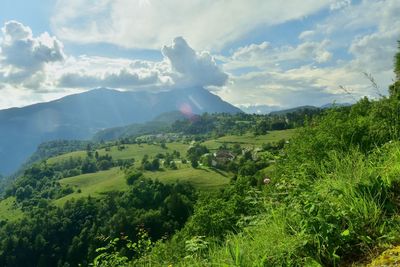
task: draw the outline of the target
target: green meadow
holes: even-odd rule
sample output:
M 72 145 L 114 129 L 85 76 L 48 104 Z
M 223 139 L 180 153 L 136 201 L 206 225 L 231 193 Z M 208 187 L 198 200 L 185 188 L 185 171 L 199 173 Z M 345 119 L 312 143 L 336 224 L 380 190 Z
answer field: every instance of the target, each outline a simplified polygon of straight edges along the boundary
M 243 135 L 228 135 L 215 139 L 206 141 L 202 144 L 213 150 L 218 149 L 221 145 L 226 144 L 239 144 L 244 147 L 260 146 L 267 143 L 272 143 L 277 142 L 283 139 L 287 140 L 291 138 L 297 129 L 289 129 L 285 130 L 270 131 L 268 134 L 255 136 L 255 135 L 251 133 L 247 133 Z
M 9 197 L 0 201 L 0 221 L 4 220 L 11 221 L 15 221 L 20 219 L 23 217 L 23 213 L 21 209 L 20 208 L 16 206 L 15 197 Z

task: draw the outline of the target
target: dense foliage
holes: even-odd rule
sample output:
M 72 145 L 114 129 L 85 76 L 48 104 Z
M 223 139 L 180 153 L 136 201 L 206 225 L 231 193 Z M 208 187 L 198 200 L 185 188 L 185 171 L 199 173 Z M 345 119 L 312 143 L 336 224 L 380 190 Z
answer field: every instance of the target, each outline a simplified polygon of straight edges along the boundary
M 29 215 L 19 222 L 8 223 L 3 221 L 0 228 L 0 266 L 76 266 L 80 264 L 86 265 L 96 257 L 96 248 L 105 245 L 108 241 L 104 237 L 116 237 L 125 236 L 131 240 L 137 240 L 137 236 L 140 230 L 144 229 L 153 240 L 169 236 L 182 227 L 186 220 L 192 212 L 195 195 L 192 187 L 184 184 L 175 184 L 167 185 L 147 179 L 140 175 L 134 179 L 129 181 L 130 187 L 128 191 L 110 193 L 99 199 L 89 197 L 67 202 L 63 207 L 57 207 L 51 204 L 43 198 L 35 205 L 26 211 Z M 138 256 L 128 251 L 124 251 L 121 243 L 121 255 L 131 258 Z M 36 180 L 41 180 L 45 170 L 40 170 L 41 173 L 35 176 Z

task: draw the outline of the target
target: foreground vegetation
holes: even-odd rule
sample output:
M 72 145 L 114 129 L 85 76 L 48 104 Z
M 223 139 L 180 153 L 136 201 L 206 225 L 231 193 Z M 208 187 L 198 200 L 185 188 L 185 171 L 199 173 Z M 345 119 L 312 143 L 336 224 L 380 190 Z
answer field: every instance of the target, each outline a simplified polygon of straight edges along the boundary
M 400 203 L 399 199 L 400 185 L 400 112 L 400 54 L 397 54 L 395 67 L 397 79 L 389 89 L 389 96 L 374 101 L 364 98 L 350 108 L 333 109 L 312 120 L 293 137 L 289 144 L 285 145 L 284 152 L 273 168 L 267 168 L 263 173 L 268 175 L 263 184 L 254 183 L 254 175 L 239 175 L 235 183 L 218 195 L 201 197 L 195 206 L 193 214 L 183 229 L 168 241 L 156 243 L 146 255 L 130 263 L 131 265 L 156 266 L 328 266 L 364 265 L 380 252 L 400 242 Z M 395 266 L 397 262 L 397 249 L 388 251 L 374 261 L 371 266 Z

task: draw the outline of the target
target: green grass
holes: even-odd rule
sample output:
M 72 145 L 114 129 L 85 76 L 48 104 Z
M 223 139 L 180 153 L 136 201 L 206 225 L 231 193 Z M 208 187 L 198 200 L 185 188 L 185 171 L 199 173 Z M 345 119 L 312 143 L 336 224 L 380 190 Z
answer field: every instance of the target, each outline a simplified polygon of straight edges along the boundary
M 9 197 L 5 199 L 0 201 L 0 220 L 16 221 L 22 218 L 24 214 L 20 208 L 16 206 L 15 199 L 15 197 Z
M 124 149 L 120 150 L 115 146 L 110 147 L 110 151 L 106 151 L 105 149 L 101 149 L 97 150 L 99 155 L 103 155 L 107 154 L 111 156 L 114 160 L 123 159 L 130 159 L 134 158 L 138 162 L 147 154 L 148 156 L 153 157 L 159 153 L 171 153 L 175 150 L 181 153 L 182 156 L 185 155 L 188 148 L 188 144 L 176 143 L 166 143 L 166 149 L 162 149 L 160 145 L 139 144 L 130 144 L 124 145 Z M 81 157 L 82 158 L 86 157 L 86 151 L 76 151 L 74 152 L 68 153 L 48 159 L 48 163 L 53 163 L 66 160 L 70 158 L 70 157 L 75 158 Z
M 75 192 L 59 199 L 55 201 L 55 203 L 61 205 L 67 201 L 76 198 L 86 197 L 90 195 L 94 197 L 98 196 L 102 193 L 110 191 L 117 191 L 124 190 L 128 188 L 124 178 L 124 172 L 117 168 L 112 168 L 112 169 L 95 173 L 84 174 L 77 176 L 61 179 L 60 182 L 63 185 L 69 185 L 74 188 Z M 79 194 L 77 191 L 79 188 L 81 191 Z
M 249 133 L 242 135 L 232 135 L 224 136 L 220 138 L 213 140 L 205 141 L 203 144 L 207 146 L 208 148 L 213 150 L 216 149 L 225 143 L 228 144 L 233 144 L 237 143 L 245 147 L 260 146 L 266 143 L 276 142 L 282 139 L 288 140 L 292 137 L 296 129 L 289 129 L 287 130 L 272 131 L 265 135 L 254 136 L 254 135 Z
M 95 197 L 99 196 L 103 193 L 111 191 L 119 191 L 126 190 L 128 187 L 125 180 L 123 171 L 118 168 L 112 168 L 112 169 L 95 173 L 85 174 L 67 178 L 61 179 L 60 182 L 63 185 L 68 185 L 74 188 L 75 192 L 54 201 L 58 205 L 63 205 L 66 201 L 83 197 L 91 196 Z M 151 179 L 158 180 L 164 183 L 170 183 L 178 181 L 188 182 L 200 190 L 211 190 L 220 188 L 230 182 L 230 176 L 228 173 L 208 168 L 202 168 L 194 169 L 185 164 L 179 164 L 178 162 L 179 170 L 162 170 L 154 172 L 148 171 L 144 172 L 144 176 Z M 78 193 L 78 189 L 80 189 L 81 193 Z
M 175 150 L 180 152 L 181 156 L 185 156 L 188 149 L 189 145 L 181 143 L 175 142 L 173 143 L 167 143 L 167 148 L 163 149 L 160 145 L 155 144 L 126 144 L 124 149 L 120 150 L 115 146 L 110 147 L 110 151 L 106 151 L 104 148 L 97 150 L 100 156 L 101 155 L 109 154 L 114 160 L 123 159 L 130 159 L 134 158 L 136 161 L 136 166 L 141 159 L 142 159 L 144 155 L 148 155 L 149 157 L 153 157 L 159 153 L 171 153 Z M 245 147 L 260 146 L 265 143 L 276 142 L 282 139 L 290 139 L 296 129 L 287 129 L 289 130 L 273 131 L 270 132 L 266 135 L 254 136 L 253 134 L 237 135 L 229 135 L 216 139 L 207 141 L 202 144 L 206 145 L 209 149 L 214 150 L 221 146 L 223 143 L 232 144 L 237 143 Z M 77 151 L 68 153 L 48 159 L 48 163 L 52 164 L 57 162 L 66 160 L 70 158 L 86 157 L 86 151 Z
M 203 167 L 195 169 L 188 167 L 183 167 L 177 170 L 169 170 L 154 172 L 145 172 L 144 176 L 153 179 L 157 179 L 162 182 L 166 183 L 175 182 L 178 180 L 182 182 L 188 182 L 198 189 L 203 190 L 209 190 L 221 188 L 223 186 L 228 184 L 230 180 L 230 176 L 228 173 Z
M 47 163 L 52 164 L 60 161 L 64 161 L 69 159 L 70 158 L 77 158 L 81 157 L 82 158 L 86 157 L 86 151 L 76 151 L 72 152 L 64 154 L 50 158 L 47 161 Z
M 171 153 L 175 150 L 179 152 L 183 155 L 185 155 L 188 148 L 188 145 L 180 143 L 168 143 L 166 149 L 160 148 L 162 147 L 158 145 L 154 145 L 142 144 L 141 145 L 135 144 L 124 145 L 126 149 L 120 150 L 115 146 L 111 147 L 109 152 L 104 149 L 98 149 L 99 155 L 103 155 L 108 154 L 114 159 L 128 159 L 135 158 L 135 160 L 140 161 L 144 155 L 148 155 L 149 157 L 153 157 L 159 153 L 164 153 L 162 154 Z

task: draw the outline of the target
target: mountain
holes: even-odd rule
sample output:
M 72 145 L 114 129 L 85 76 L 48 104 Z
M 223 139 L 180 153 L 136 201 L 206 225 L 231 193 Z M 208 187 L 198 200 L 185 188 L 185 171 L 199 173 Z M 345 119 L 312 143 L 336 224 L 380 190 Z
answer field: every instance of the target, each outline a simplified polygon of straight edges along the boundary
M 0 111 L 0 173 L 8 175 L 17 169 L 35 150 L 39 144 L 50 140 L 63 139 L 69 140 L 74 139 L 82 140 L 91 138 L 93 134 L 103 129 L 137 123 L 141 123 L 152 120 L 163 113 L 179 110 L 188 115 L 193 114 L 200 114 L 205 112 L 214 113 L 237 113 L 242 111 L 203 88 L 178 89 L 164 92 L 123 92 L 104 88 L 100 88 L 79 94 L 70 95 L 54 101 L 36 104 L 20 108 L 13 108 Z
M 183 114 L 179 111 L 172 111 L 170 112 L 162 113 L 151 121 L 144 123 L 137 123 L 131 124 L 124 126 L 109 128 L 105 129 L 98 132 L 93 136 L 93 140 L 97 142 L 102 141 L 107 141 L 114 140 L 122 138 L 139 136 L 149 134 L 154 134 L 162 132 L 168 130 L 175 121 L 189 118 Z
M 319 108 L 325 109 L 334 108 L 343 107 L 347 107 L 353 105 L 349 103 L 329 103 L 324 105 L 323 105 Z
M 307 109 L 311 110 L 322 109 L 327 109 L 335 107 L 345 107 L 353 105 L 349 103 L 329 103 L 318 107 L 309 105 L 290 108 L 286 109 L 281 109 L 283 108 L 279 106 L 259 105 L 238 105 L 239 108 L 244 112 L 250 114 L 263 114 L 280 115 L 293 112 L 300 111 Z

